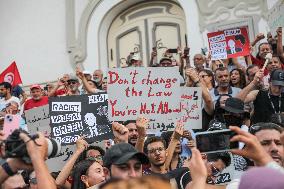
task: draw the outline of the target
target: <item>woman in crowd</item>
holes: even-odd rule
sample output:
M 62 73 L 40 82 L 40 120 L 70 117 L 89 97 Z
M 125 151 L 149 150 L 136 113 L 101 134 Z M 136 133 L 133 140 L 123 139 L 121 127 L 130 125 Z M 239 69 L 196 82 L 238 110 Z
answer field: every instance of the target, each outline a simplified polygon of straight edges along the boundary
M 199 73 L 199 77 L 203 82 L 206 86 L 209 92 L 212 88 L 216 87 L 215 86 L 215 82 L 213 72 L 209 70 L 205 69 L 201 70 Z
M 241 69 L 236 68 L 234 69 L 230 72 L 230 85 L 233 87 L 235 87 L 243 89 L 246 85 L 246 80 L 245 75 Z
M 104 174 L 102 165 L 96 161 L 88 160 L 84 160 L 80 162 L 75 166 L 72 177 L 73 178 L 73 182 L 71 188 L 72 189 L 85 189 L 101 183 L 105 181 L 105 176 Z

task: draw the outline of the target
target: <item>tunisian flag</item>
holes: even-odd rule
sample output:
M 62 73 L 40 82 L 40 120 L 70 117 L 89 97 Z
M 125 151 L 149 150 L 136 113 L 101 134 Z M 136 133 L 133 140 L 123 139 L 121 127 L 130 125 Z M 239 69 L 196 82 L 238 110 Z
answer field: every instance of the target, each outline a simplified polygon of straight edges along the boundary
M 0 75 L 0 82 L 7 82 L 11 83 L 11 84 L 13 87 L 19 84 L 22 84 L 22 82 L 17 66 L 15 60 L 11 65 L 4 70 Z

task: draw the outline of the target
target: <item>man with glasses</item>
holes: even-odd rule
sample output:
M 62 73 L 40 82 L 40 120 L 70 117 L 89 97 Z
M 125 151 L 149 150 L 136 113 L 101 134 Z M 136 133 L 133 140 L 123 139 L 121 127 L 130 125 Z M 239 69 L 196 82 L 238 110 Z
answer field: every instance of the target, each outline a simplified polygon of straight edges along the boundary
M 201 54 L 195 54 L 193 60 L 195 68 L 197 71 L 198 72 L 200 72 L 203 68 L 204 70 L 205 58 L 202 54 Z
M 79 87 L 80 85 L 78 78 L 75 76 L 69 76 L 71 77 L 67 80 L 68 86 L 68 90 L 67 95 L 69 96 L 76 95 L 80 95 Z
M 266 123 L 261 122 L 253 125 L 249 128 L 249 132 L 254 135 L 255 135 L 258 140 L 263 147 L 266 152 L 271 156 L 273 160 L 283 167 L 284 165 L 284 155 L 283 144 L 281 143 L 280 136 L 283 130 L 283 128 L 276 124 L 270 122 Z
M 147 138 L 147 140 L 145 142 L 144 152 L 146 153 L 149 159 L 151 165 L 149 169 L 144 170 L 144 174 L 153 174 L 151 173 L 163 174 L 167 173 L 167 171 L 165 165 L 166 158 L 167 154 L 166 149 L 166 144 L 165 140 L 160 137 L 154 136 L 153 137 Z

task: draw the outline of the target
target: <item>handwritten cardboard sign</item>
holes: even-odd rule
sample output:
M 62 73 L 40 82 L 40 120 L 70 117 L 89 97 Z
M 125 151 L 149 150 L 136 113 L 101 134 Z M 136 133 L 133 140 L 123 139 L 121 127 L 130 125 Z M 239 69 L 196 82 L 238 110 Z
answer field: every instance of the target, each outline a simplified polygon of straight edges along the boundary
M 274 37 L 276 35 L 276 31 L 278 27 L 284 27 L 284 1 L 277 1 L 273 7 L 268 11 L 267 18 L 268 23 L 270 30 L 270 31 Z M 282 41 L 284 41 L 284 38 L 282 38 Z
M 76 149 L 76 145 L 68 145 L 66 146 L 62 146 L 60 153 L 56 157 L 46 160 L 47 165 L 50 172 L 56 172 L 62 170 L 63 166 L 67 163 L 68 159 L 72 156 Z
M 250 44 L 247 29 L 245 28 L 236 28 L 234 29 L 228 29 L 226 30 L 209 33 L 207 34 L 211 56 L 212 60 L 224 59 L 237 57 L 240 56 L 245 56 L 250 54 L 250 48 L 249 50 Z
M 182 110 L 181 114 L 181 118 L 182 120 L 185 124 L 184 128 L 187 130 L 192 129 L 202 129 L 202 109 L 201 105 L 202 97 L 201 88 L 199 87 L 182 87 L 181 90 L 181 100 L 180 105 Z
M 50 98 L 49 103 L 51 134 L 52 137 L 61 142 L 62 145 L 74 144 L 79 137 L 85 135 L 88 143 L 91 143 L 95 141 L 100 141 L 106 139 L 113 138 L 111 127 L 108 118 L 108 113 L 107 109 L 108 101 L 108 95 L 105 93 L 95 93 L 97 94 L 89 95 L 68 96 L 60 97 L 54 97 Z
M 36 132 L 40 132 L 44 133 L 45 136 L 49 136 L 51 131 L 50 127 L 49 112 L 49 107 L 50 106 L 47 105 L 43 106 L 35 108 L 25 111 L 26 120 L 28 129 L 30 134 L 35 134 Z
M 186 130 L 195 129 L 201 129 L 202 127 L 202 111 L 201 102 L 202 98 L 201 93 L 201 88 L 197 87 L 181 87 L 180 90 L 181 94 L 180 95 L 180 107 L 181 111 L 179 115 L 177 117 L 168 119 L 159 119 L 151 120 L 147 128 L 147 133 L 152 134 L 160 135 L 163 132 L 169 131 L 173 131 L 175 128 L 178 120 L 182 120 L 184 123 L 184 127 Z
M 108 83 L 109 105 L 109 119 L 112 121 L 118 121 L 135 120 L 140 114 L 150 119 L 158 119 L 176 117 L 180 111 L 179 100 L 180 93 L 179 88 L 180 85 L 178 67 L 160 68 L 143 68 L 133 68 L 111 69 L 108 72 Z

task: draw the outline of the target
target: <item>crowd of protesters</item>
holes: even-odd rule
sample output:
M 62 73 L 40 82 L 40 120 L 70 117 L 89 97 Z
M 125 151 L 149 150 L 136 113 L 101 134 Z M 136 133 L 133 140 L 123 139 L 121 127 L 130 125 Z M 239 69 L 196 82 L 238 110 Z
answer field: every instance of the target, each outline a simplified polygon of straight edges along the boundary
M 276 36 L 259 34 L 251 44 L 251 54 L 247 56 L 220 60 L 211 60 L 210 54 L 195 54 L 190 67 L 188 48 L 183 51 L 178 47 L 177 53 L 181 60 L 173 60 L 172 53 L 166 51 L 161 59 L 157 61 L 157 49 L 153 48 L 148 66 L 157 67 L 167 67 L 178 66 L 180 71 L 180 85 L 187 87 L 200 87 L 202 91 L 202 129 L 196 130 L 184 130 L 184 124 L 180 121 L 176 123 L 174 131 L 165 132 L 158 136 L 148 135 L 146 128 L 150 121 L 145 117 L 140 116 L 135 120 L 128 120 L 124 122 L 112 122 L 112 129 L 114 136 L 113 142 L 105 140 L 105 148 L 88 144 L 83 136 L 76 141 L 76 149 L 61 170 L 55 173 L 50 173 L 46 164 L 47 142 L 41 133 L 37 139 L 33 140 L 25 133 L 20 133 L 20 138 L 26 145 L 27 152 L 31 158 L 31 163 L 24 162 L 20 157 L 14 158 L 5 158 L 5 146 L 4 133 L 0 130 L 0 164 L 0 183 L 4 189 L 13 188 L 32 188 L 47 189 L 52 188 L 75 189 L 98 188 L 104 189 L 113 188 L 169 188 L 187 189 L 226 188 L 230 189 L 271 188 L 276 189 L 284 188 L 284 135 L 283 131 L 284 123 L 284 72 L 283 68 L 284 56 L 282 41 L 282 28 L 278 27 Z M 37 84 L 31 85 L 29 97 L 19 86 L 13 86 L 8 82 L 0 83 L 0 125 L 3 125 L 5 114 L 21 115 L 20 128 L 28 132 L 25 120 L 25 111 L 48 104 L 49 97 L 91 94 L 107 91 L 107 79 L 101 70 L 89 71 L 76 68 L 76 73 L 63 75 L 56 84 L 50 83 L 43 87 Z M 227 152 L 208 154 L 199 152 L 196 146 L 194 135 L 199 132 L 220 130 L 229 129 L 237 133 L 230 141 L 238 141 L 240 145 L 238 149 L 234 149 Z M 224 169 L 231 165 L 243 174 L 224 185 L 216 185 L 216 179 Z M 138 54 L 132 53 L 127 59 L 128 67 L 142 67 L 143 64 Z M 190 154 L 185 157 L 181 156 L 183 143 Z M 269 53 L 273 55 L 266 66 L 265 62 Z

